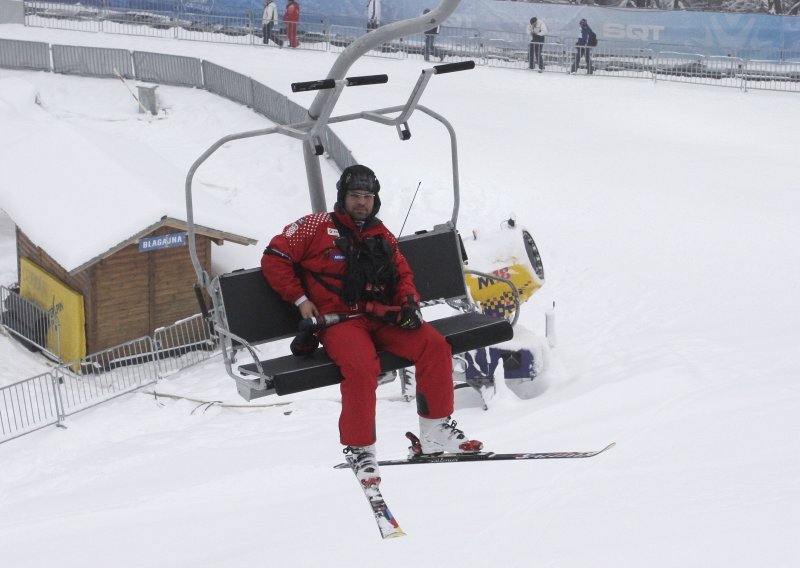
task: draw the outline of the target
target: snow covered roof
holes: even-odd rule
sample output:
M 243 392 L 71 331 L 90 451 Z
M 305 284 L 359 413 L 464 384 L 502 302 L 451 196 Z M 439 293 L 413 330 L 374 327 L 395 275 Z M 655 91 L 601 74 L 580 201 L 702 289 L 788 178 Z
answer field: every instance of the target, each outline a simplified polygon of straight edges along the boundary
M 24 79 L 10 77 L 0 79 L 0 123 L 4 125 L 0 142 L 3 170 L 0 182 L 0 206 L 32 241 L 43 249 L 68 272 L 76 272 L 107 256 L 162 224 L 185 227 L 185 199 L 184 194 L 185 172 L 146 144 L 121 134 L 113 125 L 119 118 L 97 118 L 95 127 L 86 127 L 86 120 L 76 121 L 68 114 L 48 108 L 47 102 L 40 99 L 35 87 Z M 255 244 L 255 240 L 236 234 L 239 223 L 226 207 L 212 196 L 201 196 L 195 202 L 195 222 L 204 225 L 203 234 L 243 244 Z M 142 130 L 153 129 L 154 123 L 132 113 L 121 120 L 140 121 Z
M 115 246 L 87 261 L 74 269 L 70 270 L 71 274 L 79 273 L 97 262 L 110 256 L 129 245 L 136 243 L 141 238 L 162 227 L 170 227 L 182 230 L 187 230 L 188 226 L 187 222 L 182 220 L 164 216 L 161 220 L 143 229 Z M 205 236 L 220 241 L 229 241 L 244 245 L 253 245 L 258 242 L 254 239 L 206 227 L 195 225 L 194 230 L 196 234 Z

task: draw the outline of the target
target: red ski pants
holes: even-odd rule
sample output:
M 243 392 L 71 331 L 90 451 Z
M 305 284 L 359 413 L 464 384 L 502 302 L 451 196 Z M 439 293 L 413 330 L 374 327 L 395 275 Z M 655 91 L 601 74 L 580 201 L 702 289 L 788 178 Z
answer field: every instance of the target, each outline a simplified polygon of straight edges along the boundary
M 341 384 L 342 408 L 339 423 L 341 444 L 352 446 L 367 446 L 375 443 L 376 390 L 380 367 L 377 351 L 385 350 L 415 363 L 418 413 L 427 418 L 443 418 L 453 413 L 452 357 L 451 348 L 442 335 L 426 322 L 418 330 L 407 330 L 372 319 L 363 317 L 338 324 L 322 331 L 320 337 L 327 354 L 339 368 L 344 379 Z
M 296 34 L 298 25 L 296 22 L 288 22 L 287 20 L 286 24 L 287 34 L 290 47 L 295 48 L 299 45 Z

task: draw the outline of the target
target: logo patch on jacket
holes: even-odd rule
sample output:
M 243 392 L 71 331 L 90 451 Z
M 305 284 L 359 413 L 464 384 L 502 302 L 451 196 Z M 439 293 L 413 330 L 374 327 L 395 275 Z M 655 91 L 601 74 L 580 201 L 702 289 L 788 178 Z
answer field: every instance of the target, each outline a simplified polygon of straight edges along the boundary
M 299 228 L 298 224 L 296 223 L 291 223 L 293 224 L 289 226 L 284 233 L 286 237 L 291 237 Z
M 337 252 L 332 255 L 332 260 L 337 261 L 345 261 L 346 259 L 345 253 Z
M 329 227 L 327 230 L 327 234 L 329 235 L 338 237 L 339 235 L 339 231 L 335 228 Z

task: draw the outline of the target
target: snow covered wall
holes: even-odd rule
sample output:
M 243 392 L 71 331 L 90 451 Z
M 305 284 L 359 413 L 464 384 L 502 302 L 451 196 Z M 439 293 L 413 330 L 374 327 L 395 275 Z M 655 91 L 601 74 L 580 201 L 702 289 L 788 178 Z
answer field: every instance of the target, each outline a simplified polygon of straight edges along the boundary
M 22 0 L 0 0 L 0 24 L 7 23 L 24 23 L 24 8 Z

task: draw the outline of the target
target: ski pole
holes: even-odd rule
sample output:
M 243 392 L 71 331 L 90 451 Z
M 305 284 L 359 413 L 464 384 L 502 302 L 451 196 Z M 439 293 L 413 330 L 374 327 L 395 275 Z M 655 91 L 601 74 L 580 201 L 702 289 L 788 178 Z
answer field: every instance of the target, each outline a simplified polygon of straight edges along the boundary
M 315 317 L 306 318 L 301 320 L 298 325 L 299 332 L 316 332 L 346 321 L 366 316 L 371 316 L 381 320 L 387 323 L 396 323 L 400 312 L 401 308 L 397 306 L 390 306 L 375 302 L 368 302 L 366 305 L 366 313 L 359 313 L 355 314 L 341 313 L 327 314 Z
M 327 314 L 316 317 L 306 318 L 301 320 L 298 325 L 299 332 L 315 332 L 349 320 L 361 317 L 365 315 L 361 313 L 357 314 L 341 314 Z

